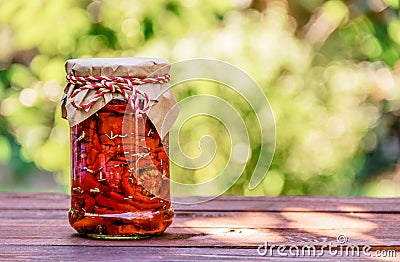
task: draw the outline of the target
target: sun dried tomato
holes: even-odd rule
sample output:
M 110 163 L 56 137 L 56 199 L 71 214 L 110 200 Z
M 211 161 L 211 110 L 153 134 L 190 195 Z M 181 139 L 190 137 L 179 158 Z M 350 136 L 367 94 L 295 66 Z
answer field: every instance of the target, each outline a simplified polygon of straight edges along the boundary
M 78 232 L 90 235 L 110 235 L 117 236 L 150 235 L 162 233 L 172 221 L 173 213 L 169 199 L 169 161 L 163 142 L 168 141 L 168 137 L 162 141 L 154 126 L 148 118 L 138 119 L 126 108 L 126 101 L 118 100 L 112 100 L 109 104 L 81 123 L 71 128 L 71 141 L 73 166 L 70 223 Z

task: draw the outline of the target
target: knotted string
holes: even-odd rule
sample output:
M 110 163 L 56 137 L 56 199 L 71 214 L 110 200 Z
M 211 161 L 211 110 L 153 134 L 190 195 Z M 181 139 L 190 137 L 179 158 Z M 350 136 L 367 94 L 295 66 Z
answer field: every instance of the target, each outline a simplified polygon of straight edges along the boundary
M 79 87 L 73 91 L 70 97 L 71 103 L 74 107 L 85 111 L 89 111 L 93 104 L 107 93 L 113 93 L 120 92 L 127 100 L 128 104 L 130 104 L 137 118 L 142 118 L 143 116 L 149 108 L 149 96 L 144 92 L 138 90 L 137 86 L 143 84 L 150 83 L 157 84 L 167 83 L 170 79 L 170 75 L 167 74 L 163 76 L 152 78 L 127 78 L 111 76 L 89 76 L 83 77 L 68 75 L 66 77 L 68 83 Z M 75 101 L 77 95 L 84 90 L 96 90 L 95 94 L 87 104 L 77 104 Z M 139 105 L 139 95 L 143 97 L 145 101 L 143 108 L 141 109 Z M 125 91 L 133 91 L 131 96 Z

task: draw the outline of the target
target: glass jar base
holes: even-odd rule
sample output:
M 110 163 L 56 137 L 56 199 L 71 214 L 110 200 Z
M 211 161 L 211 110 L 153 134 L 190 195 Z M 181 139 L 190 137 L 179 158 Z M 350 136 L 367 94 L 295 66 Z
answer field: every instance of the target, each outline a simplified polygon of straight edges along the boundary
M 73 217 L 73 214 L 78 213 L 73 210 L 69 214 L 70 225 L 77 231 L 80 236 L 89 238 L 100 239 L 141 239 L 161 235 L 172 222 L 174 214 L 173 207 L 166 210 L 150 211 L 142 211 L 113 214 L 103 214 L 85 213 L 82 217 L 78 218 Z
M 158 234 L 154 235 L 143 235 L 139 234 L 133 235 L 111 235 L 93 234 L 79 234 L 79 236 L 87 238 L 99 239 L 108 240 L 134 240 L 145 239 L 153 237 L 158 236 Z

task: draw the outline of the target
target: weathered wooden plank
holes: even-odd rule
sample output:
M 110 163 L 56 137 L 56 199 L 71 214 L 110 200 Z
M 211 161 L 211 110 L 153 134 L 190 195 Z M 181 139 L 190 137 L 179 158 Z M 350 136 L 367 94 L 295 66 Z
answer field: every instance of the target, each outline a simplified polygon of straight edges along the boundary
M 123 245 L 146 246 L 159 246 L 182 247 L 186 246 L 207 247 L 253 247 L 262 244 L 266 241 L 273 244 L 280 244 L 289 245 L 294 243 L 299 244 L 307 244 L 312 243 L 322 245 L 326 245 L 331 242 L 336 243 L 337 236 L 345 234 L 348 239 L 348 244 L 359 245 L 399 246 L 399 227 L 393 227 L 372 228 L 358 227 L 337 227 L 333 228 L 325 227 L 306 227 L 298 228 L 294 227 L 256 228 L 242 228 L 238 227 L 234 228 L 228 225 L 225 227 L 196 227 L 192 225 L 185 227 L 169 227 L 164 235 L 143 241 L 103 241 L 99 240 L 95 241 L 88 239 L 76 237 L 75 231 L 70 227 L 66 221 L 53 220 L 49 221 L 43 220 L 47 223 L 35 223 L 30 224 L 25 222 L 20 224 L 16 223 L 2 223 L 0 234 L 1 243 L 6 244 L 57 245 L 93 245 L 106 246 L 110 245 L 115 246 Z
M 287 260 L 292 258 L 296 261 L 305 262 L 312 260 L 325 261 L 336 261 L 340 260 L 347 261 L 365 261 L 366 258 L 377 259 L 377 251 L 363 252 L 361 249 L 358 255 L 357 252 L 341 252 L 334 250 L 318 250 L 309 252 L 306 250 L 297 252 L 281 251 L 279 253 L 275 248 L 270 254 L 269 250 L 265 255 L 260 255 L 256 249 L 226 249 L 204 248 L 199 249 L 191 248 L 157 248 L 156 252 L 154 248 L 144 247 L 103 247 L 71 246 L 46 246 L 42 247 L 28 246 L 18 246 L 0 245 L 0 260 L 5 261 L 29 261 L 33 260 L 44 261 L 94 261 L 98 260 L 107 261 L 180 261 L 207 260 L 217 261 L 228 260 L 261 260 L 278 261 Z M 392 252 L 385 254 L 394 256 Z M 396 259 L 388 259 L 388 261 Z
M 212 201 L 196 204 L 185 205 L 185 204 L 173 203 L 176 210 L 197 211 L 240 211 L 244 212 L 249 211 L 285 211 L 308 212 L 312 211 L 329 212 L 358 212 L 400 213 L 400 198 L 364 198 L 332 197 L 292 196 L 270 197 L 249 197 L 227 196 L 221 196 Z M 46 193 L 42 194 L 0 193 L 0 210 L 9 209 L 66 209 L 69 205 L 69 195 L 55 194 Z M 179 202 L 189 198 L 175 197 L 175 201 Z M 189 197 L 198 201 L 202 201 L 202 197 Z
M 5 209 L 14 209 L 18 210 L 27 209 L 36 209 L 34 210 L 43 209 L 66 209 L 70 203 L 69 196 L 63 194 L 41 193 L 32 194 L 26 193 L 0 193 L 0 210 Z
M 176 211 L 174 221 L 171 227 L 181 227 L 185 228 L 196 227 L 222 228 L 229 227 L 234 228 L 250 228 L 248 229 L 267 228 L 281 229 L 290 228 L 318 229 L 340 228 L 344 230 L 353 228 L 366 231 L 371 230 L 378 230 L 384 228 L 390 228 L 394 230 L 399 230 L 399 240 L 400 238 L 400 215 L 387 213 L 383 214 L 377 213 L 338 213 L 328 214 L 325 212 L 309 212 L 305 213 L 295 212 L 206 212 L 198 212 Z M 31 226 L 60 225 L 67 225 L 67 210 L 2 210 L 0 213 L 0 227 L 7 226 Z M 396 236 L 396 231 L 392 233 Z
M 58 227 L 54 227 L 54 233 L 51 237 L 43 235 L 39 230 L 21 228 L 25 233 L 21 232 L 16 234 L 15 231 L 7 231 L 8 234 L 15 234 L 14 237 L 6 237 L 1 240 L 1 244 L 14 245 L 21 245 L 22 243 L 32 246 L 96 246 L 100 247 L 111 246 L 130 246 L 153 247 L 168 247 L 173 248 L 182 247 L 205 248 L 213 247 L 216 248 L 255 248 L 267 242 L 269 245 L 298 246 L 312 245 L 319 246 L 339 245 L 335 237 L 329 237 L 339 235 L 340 230 L 321 230 L 314 234 L 313 233 L 290 230 L 281 231 L 265 230 L 259 230 L 255 232 L 244 230 L 233 231 L 229 228 L 215 230 L 207 228 L 195 229 L 188 230 L 182 229 L 168 229 L 166 233 L 161 236 L 143 240 L 126 240 L 112 241 L 87 239 L 78 237 L 71 232 L 68 235 L 63 228 Z M 372 236 L 370 237 L 371 241 L 362 240 L 363 236 L 351 236 L 345 245 L 363 246 L 367 245 L 372 246 L 389 247 L 400 251 L 400 246 L 398 240 L 386 232 L 384 236 L 377 240 Z M 357 232 L 353 231 L 349 234 L 357 234 Z
M 206 260 L 276 260 L 289 259 L 279 255 L 275 246 L 272 255 L 261 257 L 257 252 L 257 248 L 266 242 L 270 245 L 281 245 L 288 248 L 294 245 L 301 247 L 311 245 L 318 247 L 334 245 L 338 250 L 336 236 L 344 234 L 348 237 L 347 246 L 372 246 L 374 250 L 383 249 L 396 251 L 397 258 L 390 258 L 390 262 L 400 257 L 400 199 L 350 198 L 301 197 L 283 197 L 273 198 L 263 197 L 249 198 L 224 196 L 202 204 L 188 205 L 175 204 L 176 216 L 175 221 L 163 235 L 150 239 L 134 241 L 115 241 L 95 240 L 78 237 L 68 224 L 67 215 L 69 204 L 69 196 L 56 194 L 11 194 L 0 194 L 0 261 L 28 261 L 32 260 L 53 261 L 91 260 L 128 261 L 135 259 L 174 261 L 199 259 Z M 342 257 L 333 255 L 324 250 L 322 256 L 317 256 L 318 260 L 328 261 L 365 259 L 365 257 Z M 308 261 L 316 257 L 310 256 L 296 257 L 296 261 Z M 373 252 L 369 258 L 376 260 L 382 259 Z

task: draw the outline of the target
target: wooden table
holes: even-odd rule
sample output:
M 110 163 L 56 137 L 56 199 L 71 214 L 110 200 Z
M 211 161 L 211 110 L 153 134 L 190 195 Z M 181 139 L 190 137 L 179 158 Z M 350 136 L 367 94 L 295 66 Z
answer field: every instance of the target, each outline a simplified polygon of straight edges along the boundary
M 176 214 L 174 222 L 163 235 L 151 239 L 122 241 L 110 240 L 94 240 L 78 237 L 68 223 L 67 212 L 69 205 L 69 196 L 57 194 L 31 194 L 1 193 L 0 198 L 0 260 L 5 261 L 37 260 L 45 261 L 130 261 L 139 259 L 171 261 L 200 259 L 211 260 L 284 260 L 307 261 L 311 259 L 336 261 L 361 260 L 368 259 L 377 261 L 381 260 L 400 261 L 400 199 L 301 197 L 248 197 L 226 196 L 201 204 L 191 205 L 175 205 Z M 359 248 L 360 254 L 358 256 L 355 248 Z

